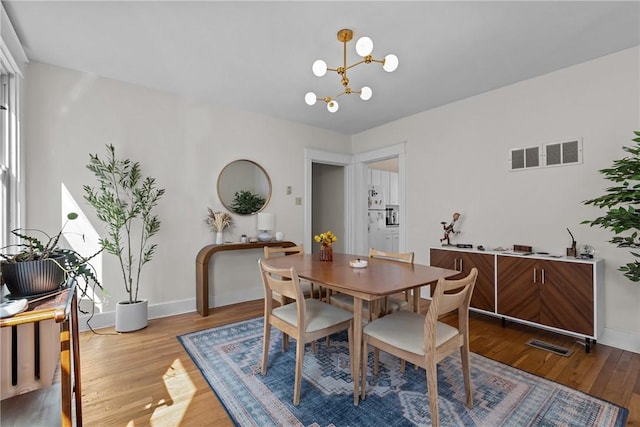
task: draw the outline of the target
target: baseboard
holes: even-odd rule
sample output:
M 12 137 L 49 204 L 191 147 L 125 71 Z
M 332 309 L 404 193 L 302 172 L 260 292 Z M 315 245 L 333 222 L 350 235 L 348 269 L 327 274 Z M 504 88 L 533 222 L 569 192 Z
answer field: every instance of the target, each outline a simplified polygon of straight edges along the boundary
M 151 305 L 148 308 L 148 319 L 161 318 L 181 314 L 188 313 L 196 311 L 196 303 L 195 298 L 192 298 L 183 300 Z M 115 325 L 115 311 L 95 314 L 91 319 L 89 315 L 82 315 L 78 317 L 79 331 L 86 331 L 91 329 L 98 329 L 107 327 L 111 327 Z M 91 328 L 88 327 L 87 321 L 90 319 Z
M 630 333 L 608 328 L 604 328 L 601 338 L 596 342 L 606 345 L 628 351 L 640 353 L 640 337 L 636 334 Z
M 196 302 L 195 298 L 191 298 L 183 300 L 151 305 L 148 308 L 148 318 L 153 319 L 188 313 L 196 311 Z M 95 314 L 91 319 L 89 315 L 80 315 L 78 319 L 79 329 L 81 331 L 111 327 L 115 326 L 115 311 Z M 251 291 L 232 294 L 216 297 L 214 302 L 213 307 L 219 307 L 264 298 L 264 293 L 260 290 L 259 292 Z M 89 320 L 90 328 L 87 322 Z

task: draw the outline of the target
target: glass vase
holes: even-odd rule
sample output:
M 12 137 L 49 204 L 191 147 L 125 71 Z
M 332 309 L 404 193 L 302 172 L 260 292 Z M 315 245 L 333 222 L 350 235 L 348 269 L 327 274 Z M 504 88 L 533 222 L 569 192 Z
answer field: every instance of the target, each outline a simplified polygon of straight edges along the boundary
M 320 248 L 319 257 L 320 255 L 320 261 L 332 261 L 333 259 L 333 249 L 331 245 L 322 244 Z

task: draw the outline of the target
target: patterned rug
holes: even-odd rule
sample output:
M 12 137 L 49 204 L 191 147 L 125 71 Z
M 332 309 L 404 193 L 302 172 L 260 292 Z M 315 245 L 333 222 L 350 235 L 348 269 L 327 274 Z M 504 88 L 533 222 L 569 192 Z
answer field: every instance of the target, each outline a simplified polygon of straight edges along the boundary
M 373 354 L 369 354 L 367 397 L 357 406 L 353 406 L 353 386 L 350 373 L 346 334 L 332 336 L 330 348 L 321 340 L 314 355 L 308 345 L 305 354 L 300 404 L 297 408 L 292 404 L 295 358 L 295 344 L 292 339 L 287 353 L 281 351 L 281 333 L 274 328 L 271 335 L 268 373 L 263 377 L 260 372 L 263 325 L 263 317 L 183 335 L 178 338 L 223 404 L 234 422 L 240 426 L 386 426 L 431 426 L 424 370 L 407 366 L 406 373 L 400 373 L 398 360 L 381 352 L 380 376 L 372 377 Z M 442 426 L 624 426 L 628 413 L 627 409 L 475 354 L 471 358 L 474 408 L 466 409 L 459 354 L 455 353 L 438 364 L 439 406 Z

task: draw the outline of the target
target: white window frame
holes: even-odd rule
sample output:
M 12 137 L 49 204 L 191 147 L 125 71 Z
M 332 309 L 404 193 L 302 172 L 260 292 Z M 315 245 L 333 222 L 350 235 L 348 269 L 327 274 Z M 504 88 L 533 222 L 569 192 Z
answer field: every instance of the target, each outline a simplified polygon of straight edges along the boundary
M 0 215 L 0 247 L 15 243 L 17 238 L 9 232 L 13 229 L 22 227 L 25 221 L 25 213 L 24 208 L 25 202 L 24 163 L 21 137 L 22 111 L 21 104 L 23 77 L 23 66 L 28 62 L 27 58 L 2 4 L 0 4 L 0 102 L 5 109 L 0 110 Z

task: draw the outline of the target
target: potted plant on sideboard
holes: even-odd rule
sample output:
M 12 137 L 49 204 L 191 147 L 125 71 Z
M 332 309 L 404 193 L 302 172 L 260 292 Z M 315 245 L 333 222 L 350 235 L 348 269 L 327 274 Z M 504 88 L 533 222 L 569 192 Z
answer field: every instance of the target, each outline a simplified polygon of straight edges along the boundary
M 106 293 L 95 274 L 95 270 L 89 261 L 101 252 L 102 248 L 92 255 L 84 256 L 74 250 L 60 246 L 60 241 L 67 223 L 78 218 L 78 213 L 72 212 L 67 215 L 67 220 L 58 233 L 52 236 L 39 229 L 15 229 L 10 232 L 21 239 L 21 243 L 10 244 L 0 249 L 0 283 L 6 284 L 12 298 L 26 298 L 55 292 L 70 279 L 75 280 L 80 298 L 85 297 L 92 299 L 97 286 L 105 295 Z M 93 291 L 88 294 L 89 286 Z
M 115 329 L 119 332 L 129 332 L 138 330 L 147 326 L 148 318 L 148 301 L 138 297 L 142 267 L 154 256 L 157 245 L 149 240 L 160 230 L 160 221 L 153 211 L 166 190 L 157 188 L 155 179 L 150 177 L 142 177 L 140 163 L 125 159 L 117 159 L 114 146 L 110 144 L 107 147 L 107 157 L 104 162 L 96 155 L 90 154 L 90 161 L 87 167 L 97 178 L 100 187 L 96 188 L 84 185 L 85 199 L 95 209 L 97 216 L 104 224 L 108 231 L 108 236 L 99 240 L 105 250 L 118 258 L 125 289 L 129 299 L 117 303 Z

